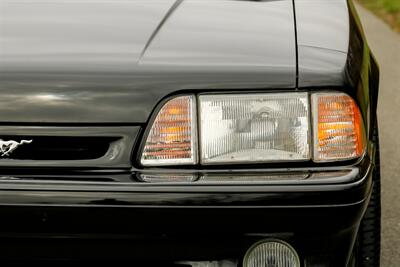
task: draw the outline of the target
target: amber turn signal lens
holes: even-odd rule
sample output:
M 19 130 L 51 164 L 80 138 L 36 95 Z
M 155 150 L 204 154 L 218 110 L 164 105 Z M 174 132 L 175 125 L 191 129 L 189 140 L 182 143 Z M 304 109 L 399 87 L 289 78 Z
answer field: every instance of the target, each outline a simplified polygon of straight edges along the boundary
M 354 100 L 349 96 L 343 93 L 318 93 L 312 95 L 312 99 L 314 122 L 314 161 L 319 162 L 326 162 L 340 160 L 348 160 L 360 157 L 364 152 L 366 147 L 364 125 L 360 111 Z
M 142 155 L 141 164 L 145 166 L 191 164 L 195 164 L 197 160 L 195 143 L 197 139 L 195 102 L 192 96 L 181 96 L 173 99 L 167 102 L 158 113 L 148 135 Z

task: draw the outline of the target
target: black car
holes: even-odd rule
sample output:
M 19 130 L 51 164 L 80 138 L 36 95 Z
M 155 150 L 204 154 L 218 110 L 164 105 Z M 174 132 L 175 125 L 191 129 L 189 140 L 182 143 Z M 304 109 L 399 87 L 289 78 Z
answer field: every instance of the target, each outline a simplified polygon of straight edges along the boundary
M 0 0 L 0 258 L 4 261 L 61 261 L 131 261 L 130 266 L 241 266 L 248 267 L 379 266 L 380 240 L 380 185 L 378 128 L 376 113 L 380 71 L 368 45 L 352 2 L 344 0 L 151 0 Z

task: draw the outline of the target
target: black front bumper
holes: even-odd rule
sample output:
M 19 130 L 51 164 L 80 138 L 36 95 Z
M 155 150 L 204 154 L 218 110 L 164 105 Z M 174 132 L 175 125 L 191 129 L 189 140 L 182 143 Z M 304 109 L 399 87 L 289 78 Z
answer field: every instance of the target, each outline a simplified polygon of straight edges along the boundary
M 350 256 L 360 222 L 369 200 L 371 188 L 371 167 L 364 174 L 354 167 L 348 182 L 317 183 L 260 185 L 154 185 L 134 183 L 76 182 L 55 182 L 39 180 L 8 180 L 0 182 L 0 245 L 1 257 L 5 260 L 59 259 L 72 260 L 129 260 L 141 262 L 142 266 L 157 264 L 161 266 L 184 260 L 197 261 L 208 261 L 230 259 L 240 262 L 246 251 L 253 243 L 261 239 L 276 238 L 284 240 L 293 245 L 305 266 L 345 266 Z

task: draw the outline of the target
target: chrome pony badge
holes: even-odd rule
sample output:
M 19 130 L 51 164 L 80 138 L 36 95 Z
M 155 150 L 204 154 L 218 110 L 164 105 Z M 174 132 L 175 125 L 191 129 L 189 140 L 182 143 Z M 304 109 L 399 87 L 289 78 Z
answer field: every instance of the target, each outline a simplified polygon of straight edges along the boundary
M 7 156 L 8 156 L 21 145 L 25 144 L 29 144 L 34 140 L 21 140 L 20 142 L 12 141 L 14 140 L 6 141 L 0 139 L 0 152 L 2 157 Z

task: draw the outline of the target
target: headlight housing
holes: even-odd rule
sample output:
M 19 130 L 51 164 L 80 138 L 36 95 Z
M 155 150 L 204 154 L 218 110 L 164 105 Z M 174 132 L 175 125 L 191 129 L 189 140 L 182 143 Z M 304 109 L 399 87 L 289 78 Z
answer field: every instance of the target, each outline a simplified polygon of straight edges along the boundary
M 199 103 L 201 163 L 205 164 L 244 163 L 254 163 L 284 161 L 302 161 L 310 159 L 309 146 L 309 112 L 308 95 L 304 93 L 283 94 L 258 94 L 202 95 L 198 98 Z
M 337 92 L 317 93 L 255 93 L 233 94 L 202 94 L 198 96 L 190 95 L 173 98 L 165 103 L 156 116 L 146 137 L 146 141 L 143 147 L 140 161 L 143 166 L 205 165 L 248 164 L 276 162 L 308 161 L 323 162 L 347 160 L 361 157 L 365 151 L 366 141 L 363 121 L 359 108 L 353 99 L 346 94 Z

